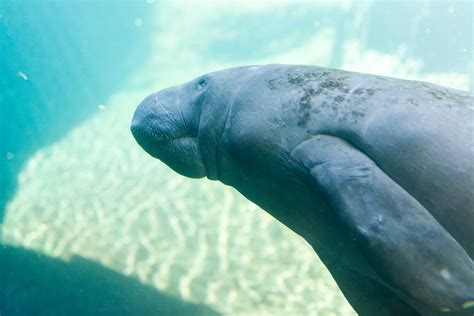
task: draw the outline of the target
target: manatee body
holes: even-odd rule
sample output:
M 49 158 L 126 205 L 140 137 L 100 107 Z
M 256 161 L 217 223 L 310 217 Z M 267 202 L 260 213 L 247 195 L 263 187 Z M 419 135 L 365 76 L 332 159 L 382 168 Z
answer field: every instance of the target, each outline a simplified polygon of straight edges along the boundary
M 474 307 L 474 100 L 473 94 L 425 83 L 309 66 L 267 65 L 234 68 L 205 75 L 185 84 L 160 91 L 147 97 L 136 110 L 131 127 L 132 132 L 138 143 L 150 154 L 185 176 L 217 180 L 232 186 L 304 238 L 310 243 L 329 270 L 344 294 L 356 311 L 363 315 L 433 315 L 448 313 L 472 315 Z

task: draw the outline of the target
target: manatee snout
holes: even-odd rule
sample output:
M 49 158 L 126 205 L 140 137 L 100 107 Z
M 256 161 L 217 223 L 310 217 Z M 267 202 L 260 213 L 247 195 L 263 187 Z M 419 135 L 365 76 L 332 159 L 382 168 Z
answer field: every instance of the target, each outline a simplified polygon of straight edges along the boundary
M 146 151 L 150 153 L 154 146 L 167 141 L 170 140 L 174 133 L 170 130 L 166 130 L 167 128 L 166 119 L 163 114 L 166 113 L 163 106 L 157 103 L 157 94 L 152 94 L 147 97 L 139 104 L 134 113 L 130 128 L 133 135 L 136 140 Z
M 130 128 L 133 135 L 139 145 L 148 153 L 152 156 L 161 160 L 174 170 L 183 175 L 194 178 L 206 177 L 206 170 L 203 163 L 197 140 L 197 124 L 194 116 L 194 112 L 186 109 L 193 106 L 192 102 L 181 88 L 177 87 L 172 90 L 168 89 L 152 94 L 145 98 L 138 106 L 134 113 Z

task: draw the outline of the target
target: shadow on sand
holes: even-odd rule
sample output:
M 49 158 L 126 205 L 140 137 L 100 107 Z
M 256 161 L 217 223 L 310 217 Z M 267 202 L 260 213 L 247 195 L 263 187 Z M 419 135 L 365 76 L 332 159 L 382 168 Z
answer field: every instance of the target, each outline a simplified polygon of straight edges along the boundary
M 0 316 L 33 315 L 218 315 L 220 314 L 208 307 L 183 301 L 162 293 L 150 286 L 142 284 L 133 278 L 122 275 L 99 264 L 80 257 L 74 257 L 68 262 L 53 258 L 25 249 L 6 246 L 0 246 Z

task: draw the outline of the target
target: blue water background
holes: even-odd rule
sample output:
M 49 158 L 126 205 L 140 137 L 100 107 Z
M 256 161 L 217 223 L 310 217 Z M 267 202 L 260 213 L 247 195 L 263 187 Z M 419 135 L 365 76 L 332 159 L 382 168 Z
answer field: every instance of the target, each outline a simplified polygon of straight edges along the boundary
M 341 68 L 430 81 L 474 92 L 473 67 L 473 4 L 469 1 L 388 1 L 333 2 L 323 1 L 264 2 L 260 5 L 231 1 L 226 5 L 195 1 L 181 2 L 143 1 L 22 1 L 0 0 L 0 218 L 4 217 L 8 204 L 18 191 L 18 175 L 32 156 L 41 149 L 60 140 L 79 124 L 95 116 L 111 96 L 128 87 L 142 85 L 152 92 L 155 77 L 163 85 L 184 82 L 203 71 L 246 64 L 284 62 Z M 77 269 L 87 269 L 87 265 L 78 264 Z M 365 60 L 359 65 L 350 59 L 355 60 Z M 2 299 L 0 295 L 0 312 L 2 316 Z M 328 44 L 319 46 L 313 43 Z

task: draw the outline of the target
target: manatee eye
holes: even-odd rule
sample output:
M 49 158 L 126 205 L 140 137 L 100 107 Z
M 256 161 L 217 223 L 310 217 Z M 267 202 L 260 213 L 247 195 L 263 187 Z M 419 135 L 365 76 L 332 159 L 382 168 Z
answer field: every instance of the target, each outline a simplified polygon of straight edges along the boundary
M 200 90 L 204 89 L 206 86 L 208 82 L 208 79 L 205 77 L 203 77 L 199 79 L 197 83 L 197 89 Z

